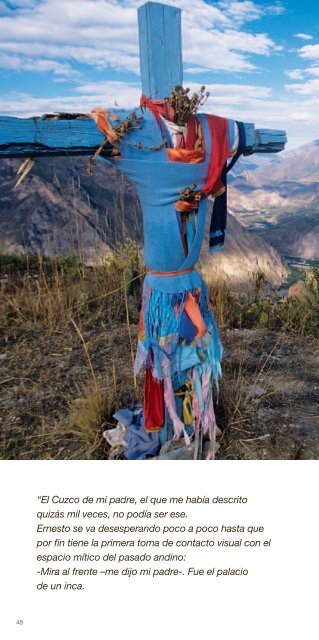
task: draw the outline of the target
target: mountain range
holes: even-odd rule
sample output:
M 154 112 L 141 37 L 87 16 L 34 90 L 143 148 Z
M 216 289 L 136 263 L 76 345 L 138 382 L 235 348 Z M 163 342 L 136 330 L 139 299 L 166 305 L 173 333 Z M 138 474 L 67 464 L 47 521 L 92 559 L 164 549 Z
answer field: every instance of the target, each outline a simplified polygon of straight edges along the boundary
M 143 237 L 141 210 L 134 187 L 110 165 L 97 161 L 93 175 L 87 173 L 87 158 L 52 158 L 47 160 L 37 160 L 32 171 L 18 188 L 14 188 L 20 162 L 16 160 L 3 160 L 0 164 L 0 251 L 7 253 L 42 253 L 46 255 L 77 253 L 88 263 L 94 263 L 102 259 L 112 247 L 130 237 L 142 245 Z M 241 285 L 252 271 L 263 270 L 270 283 L 278 285 L 288 273 L 283 258 L 287 256 L 310 260 L 319 259 L 319 139 L 297 149 L 269 157 L 257 156 L 240 159 L 229 179 L 229 215 L 225 250 L 214 256 L 208 256 L 206 240 L 202 254 L 203 270 L 215 276 L 220 275 L 225 279 Z

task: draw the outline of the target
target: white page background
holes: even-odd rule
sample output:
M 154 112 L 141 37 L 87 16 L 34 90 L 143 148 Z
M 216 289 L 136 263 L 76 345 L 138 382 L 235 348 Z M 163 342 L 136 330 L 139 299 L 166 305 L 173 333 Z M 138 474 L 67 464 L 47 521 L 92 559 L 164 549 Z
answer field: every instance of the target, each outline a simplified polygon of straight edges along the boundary
M 0 630 L 2 638 L 33 640 L 104 638 L 138 640 L 216 638 L 223 640 L 319 639 L 317 617 L 318 587 L 318 463 L 314 461 L 240 461 L 139 463 L 115 461 L 2 461 L 0 465 L 1 485 L 1 607 Z M 185 510 L 188 514 L 187 524 L 199 522 L 265 526 L 265 531 L 261 538 L 271 538 L 270 548 L 227 549 L 195 548 L 178 551 L 187 555 L 187 565 L 203 568 L 218 567 L 243 567 L 249 570 L 248 576 L 162 576 L 155 579 L 151 577 L 100 576 L 87 578 L 85 591 L 36 591 L 38 579 L 35 558 L 36 522 L 34 514 L 49 507 L 38 503 L 37 495 L 66 496 L 104 495 L 131 496 L 248 496 L 248 504 L 179 505 L 172 510 Z M 133 563 L 134 568 L 145 568 L 145 564 Z M 23 619 L 23 625 L 16 625 L 17 619 Z M 124 553 L 134 553 L 130 548 Z M 105 549 L 112 553 L 118 550 Z

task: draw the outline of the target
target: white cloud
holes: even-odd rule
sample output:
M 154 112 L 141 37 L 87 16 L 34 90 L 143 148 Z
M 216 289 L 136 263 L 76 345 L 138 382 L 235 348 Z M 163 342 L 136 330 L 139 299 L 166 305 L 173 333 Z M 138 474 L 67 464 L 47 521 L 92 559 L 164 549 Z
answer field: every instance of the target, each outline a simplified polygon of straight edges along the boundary
M 15 56 L 25 56 L 29 59 L 49 59 L 72 65 L 72 61 L 100 68 L 110 67 L 139 74 L 139 57 L 136 9 L 144 0 L 64 0 L 41 0 L 37 2 L 26 1 L 21 1 L 19 10 L 0 17 L 0 53 Z M 203 49 L 205 53 L 205 67 L 216 70 L 246 72 L 256 68 L 250 58 L 254 53 L 266 57 L 278 49 L 272 39 L 264 33 L 251 33 L 241 29 L 243 23 L 262 16 L 267 11 L 271 10 L 272 5 L 263 8 L 249 0 L 213 5 L 203 0 L 170 0 L 170 4 L 181 7 L 183 11 L 183 25 L 184 61 L 192 68 L 196 66 L 203 67 Z
M 306 45 L 302 47 L 302 48 L 298 50 L 300 57 L 308 59 L 312 59 L 319 60 L 319 44 L 314 44 L 316 45 Z
M 243 1 L 220 2 L 219 5 L 222 8 L 226 15 L 240 24 L 251 21 L 261 18 L 264 12 L 262 7 L 249 0 L 241 0 Z
M 294 92 L 301 95 L 318 96 L 319 94 L 319 78 L 311 79 L 304 83 L 300 84 L 292 84 L 286 85 L 286 89 Z
M 136 56 L 129 51 L 125 51 L 125 45 L 121 51 L 115 48 L 107 49 L 102 45 L 98 48 L 70 45 L 59 46 L 55 44 L 34 43 L 32 46 L 32 52 L 35 59 L 47 56 L 65 61 L 69 64 L 74 62 L 91 66 L 101 70 L 110 67 L 120 70 L 124 70 L 133 72 L 139 74 L 139 58 L 137 53 L 138 47 L 136 43 Z M 3 43 L 0 44 L 0 51 L 12 54 L 30 56 L 30 44 L 23 42 L 16 43 L 14 42 Z
M 307 122 L 311 119 L 311 115 L 309 111 L 297 111 L 291 113 L 291 119 L 297 122 Z
M 280 1 L 275 4 L 266 6 L 265 9 L 265 15 L 272 15 L 276 16 L 281 15 L 284 13 L 285 13 L 285 6 L 281 5 Z
M 4 54 L 0 52 L 0 68 L 17 71 L 27 71 L 46 72 L 50 71 L 59 76 L 65 76 L 69 78 L 78 78 L 81 76 L 80 72 L 76 71 L 67 63 L 61 63 L 54 60 L 46 59 L 36 59 L 13 55 Z
M 90 112 L 92 108 L 99 107 L 105 107 L 114 108 L 117 102 L 118 108 L 124 108 L 135 109 L 139 104 L 141 90 L 139 85 L 122 82 L 109 81 L 102 83 L 94 83 L 77 88 L 77 92 L 72 95 L 63 95 L 55 97 L 35 97 L 27 93 L 21 92 L 12 92 L 1 97 L 0 104 L 0 114 L 18 117 L 24 117 L 39 116 L 45 113 L 60 112 L 74 112 L 85 113 Z
M 131 71 L 137 73 L 139 69 L 137 23 L 136 9 L 126 6 L 121 7 L 119 3 L 105 0 L 43 0 L 28 8 L 0 18 L 0 52 L 36 58 L 54 57 L 57 61 L 77 62 L 102 68 L 112 67 Z
M 221 107 L 228 113 L 228 117 L 230 117 L 229 106 L 236 114 L 236 109 L 254 105 L 255 104 L 259 105 L 260 101 L 264 104 L 265 100 L 271 97 L 271 91 L 270 87 L 239 84 L 206 84 L 205 86 L 210 95 L 205 105 L 204 110 L 213 111 L 217 108 Z M 193 83 L 189 85 L 193 91 L 198 90 L 198 85 Z
M 184 69 L 185 73 L 191 74 L 195 74 L 209 71 L 209 68 L 205 67 L 201 67 L 197 66 L 199 67 L 187 67 Z
M 266 15 L 281 15 L 285 10 L 281 4 L 257 4 L 250 0 L 240 0 L 242 1 L 220 2 L 219 5 L 224 11 L 226 15 L 230 17 L 233 21 L 235 20 L 239 25 L 259 19 Z
M 307 70 L 308 75 L 313 75 L 311 76 L 319 77 L 319 66 L 313 65 L 311 67 L 307 68 L 306 72 Z
M 299 38 L 305 40 L 312 40 L 313 38 L 313 36 L 309 34 L 302 33 L 301 33 L 294 34 L 294 37 Z
M 300 69 L 286 70 L 285 73 L 291 80 L 304 81 L 298 84 L 288 84 L 285 88 L 289 91 L 302 95 L 317 96 L 318 94 L 319 63 L 319 44 L 312 45 L 306 45 L 299 49 L 298 53 L 300 57 L 306 60 L 312 61 L 310 66 Z M 295 34 L 301 38 L 308 34 Z
M 284 87 L 289 91 L 296 93 L 300 95 L 313 96 L 318 96 L 319 82 L 319 65 L 312 65 L 302 70 L 297 69 L 286 73 L 292 80 L 305 80 L 297 84 L 288 84 Z M 310 76 L 309 80 L 306 78 Z
M 290 71 L 285 71 L 285 73 L 290 79 L 295 80 L 301 80 L 303 79 L 305 74 L 305 70 L 299 69 L 295 69 Z

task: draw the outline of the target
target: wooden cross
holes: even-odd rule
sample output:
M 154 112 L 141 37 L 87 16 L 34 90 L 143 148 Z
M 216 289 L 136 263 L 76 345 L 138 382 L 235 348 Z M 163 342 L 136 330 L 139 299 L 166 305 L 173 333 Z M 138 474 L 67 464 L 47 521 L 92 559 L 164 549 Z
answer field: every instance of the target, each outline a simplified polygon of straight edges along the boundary
M 144 404 L 145 429 L 163 442 L 173 436 L 179 438 L 184 434 L 185 442 L 191 442 L 186 427 L 189 423 L 189 414 L 184 418 L 184 400 L 177 413 L 175 392 L 187 383 L 191 390 L 194 427 L 194 457 L 201 456 L 203 434 L 208 433 L 212 444 L 215 432 L 212 393 L 213 378 L 216 382 L 220 371 L 221 350 L 205 285 L 196 267 L 203 238 L 207 201 L 203 195 L 221 192 L 216 175 L 206 194 L 202 190 L 215 162 L 218 169 L 221 158 L 226 172 L 225 139 L 230 130 L 224 127 L 226 119 L 202 116 L 195 118 L 201 132 L 197 139 L 204 140 L 200 162 L 185 161 L 185 154 L 181 163 L 168 160 L 168 144 L 153 116 L 145 110 L 142 118 L 144 126 L 132 128 L 121 150 L 121 157 L 110 159 L 136 184 L 143 211 L 144 231 L 144 258 L 148 272 L 144 285 L 143 302 L 140 320 L 140 338 L 136 358 L 137 372 L 145 365 L 146 370 Z M 73 118 L 73 114 L 63 114 L 62 118 L 37 117 L 24 119 L 8 117 L 0 118 L 0 157 L 40 157 L 77 155 L 82 156 L 93 155 L 105 140 L 92 118 L 85 115 Z M 168 97 L 176 85 L 182 86 L 181 10 L 173 7 L 149 1 L 138 10 L 141 73 L 143 95 L 154 100 Z M 284 148 L 286 137 L 285 131 L 255 129 L 253 124 L 240 124 L 237 131 L 245 129 L 243 148 L 245 154 L 256 152 L 278 152 Z M 177 216 L 176 204 L 185 206 L 186 196 L 179 199 L 186 192 L 193 191 L 194 201 L 190 203 L 188 226 L 186 216 Z M 208 122 L 223 121 L 221 145 L 218 134 L 210 133 Z M 214 248 L 224 234 L 224 229 L 213 227 L 210 237 Z M 104 144 L 101 154 L 107 158 L 114 149 L 110 144 Z M 200 189 L 196 191 L 186 186 L 192 184 Z M 175 151 L 188 153 L 187 149 L 180 148 Z M 213 455 L 211 447 L 207 456 Z
M 66 113 L 62 119 L 56 120 L 38 116 L 29 118 L 0 117 L 0 158 L 19 157 L 80 156 L 88 156 L 94 153 L 104 139 L 91 118 L 85 116 L 71 120 Z M 169 95 L 174 85 L 182 85 L 183 78 L 182 63 L 181 9 L 158 3 L 148 2 L 139 8 L 138 15 L 141 77 L 143 94 L 151 98 L 163 98 Z M 287 140 L 285 131 L 262 129 L 256 129 L 253 124 L 246 126 L 246 153 L 277 152 L 283 149 Z M 106 145 L 101 153 L 105 158 L 112 152 L 111 145 Z

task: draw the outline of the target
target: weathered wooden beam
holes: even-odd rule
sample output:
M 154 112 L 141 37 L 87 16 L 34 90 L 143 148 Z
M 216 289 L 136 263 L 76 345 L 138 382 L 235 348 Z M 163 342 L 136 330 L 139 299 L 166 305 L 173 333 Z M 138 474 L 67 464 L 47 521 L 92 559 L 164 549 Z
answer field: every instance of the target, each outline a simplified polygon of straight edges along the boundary
M 98 129 L 94 121 L 90 117 L 86 118 L 59 120 L 35 118 L 24 119 L 4 116 L 0 118 L 0 157 L 28 157 L 78 155 L 88 156 L 94 153 L 104 139 L 103 135 Z M 101 155 L 108 157 L 112 149 L 111 145 L 106 145 Z
M 140 61 L 142 88 L 143 93 L 148 97 L 155 99 L 168 97 L 174 85 L 182 85 L 183 79 L 182 53 L 181 10 L 175 7 L 153 2 L 148 2 L 138 9 L 139 40 L 140 52 Z
M 0 118 L 0 158 L 10 157 L 73 156 L 87 156 L 92 155 L 103 141 L 104 137 L 99 131 L 95 123 L 89 118 L 58 120 L 35 118 L 23 119 L 5 116 Z M 280 130 L 256 129 L 252 123 L 245 123 L 246 145 L 245 153 L 275 153 L 283 150 L 287 141 L 286 133 Z M 106 145 L 101 154 L 104 158 L 109 156 L 112 150 L 112 145 Z
M 256 129 L 253 123 L 245 123 L 246 146 L 245 153 L 247 155 L 254 153 L 277 153 L 284 150 L 287 139 L 286 132 L 282 130 L 268 129 Z
M 278 152 L 284 150 L 285 146 L 287 142 L 287 136 L 285 130 L 265 129 L 255 129 L 255 138 L 254 142 L 253 153 L 271 153 Z

